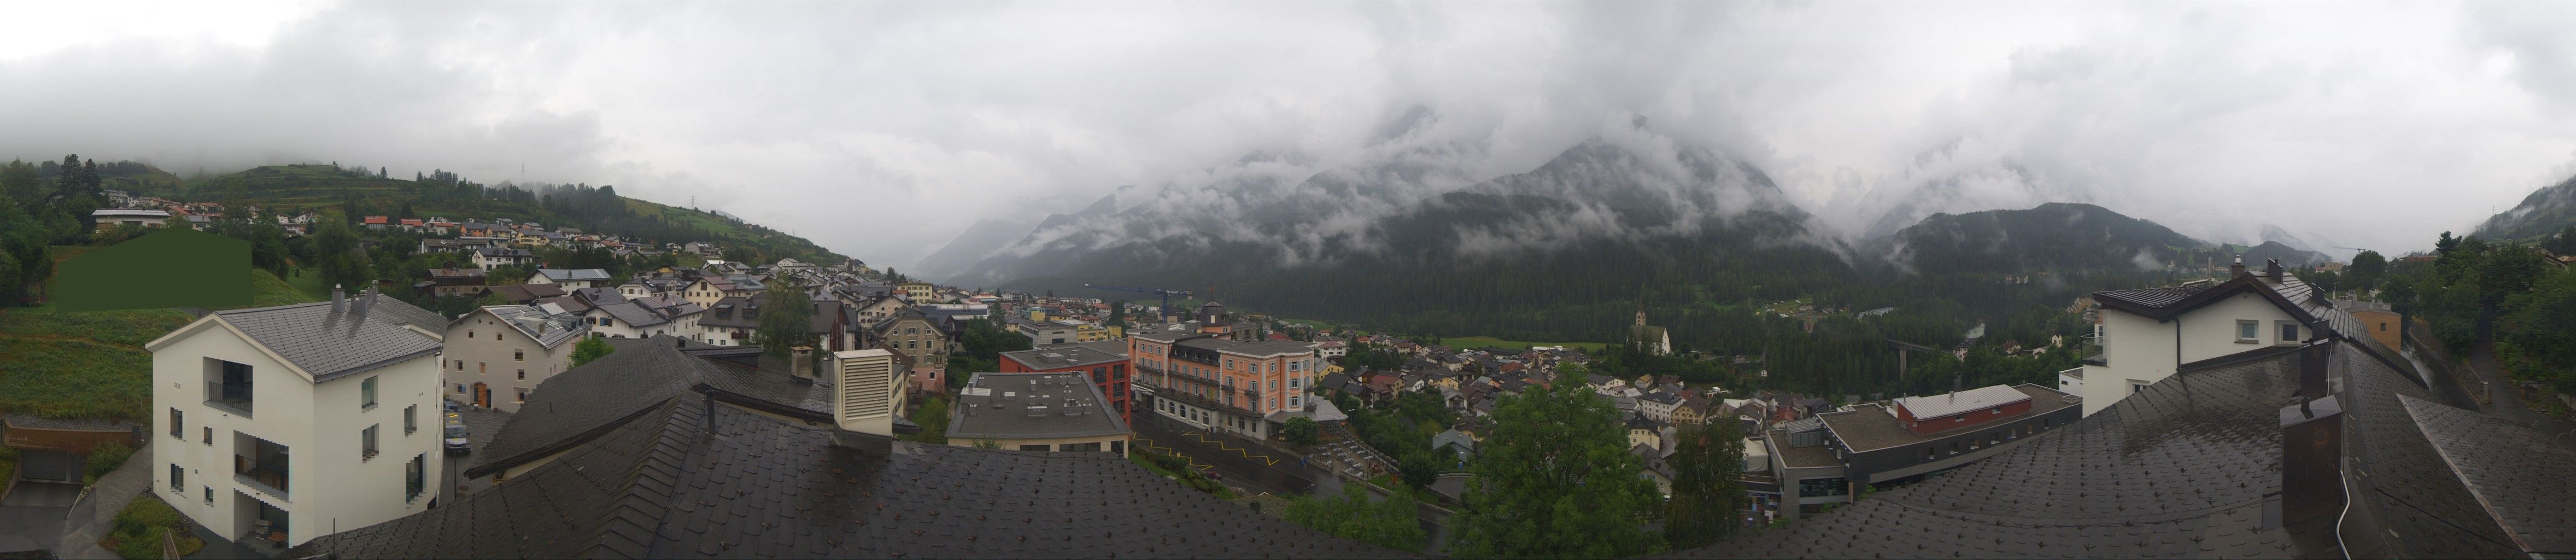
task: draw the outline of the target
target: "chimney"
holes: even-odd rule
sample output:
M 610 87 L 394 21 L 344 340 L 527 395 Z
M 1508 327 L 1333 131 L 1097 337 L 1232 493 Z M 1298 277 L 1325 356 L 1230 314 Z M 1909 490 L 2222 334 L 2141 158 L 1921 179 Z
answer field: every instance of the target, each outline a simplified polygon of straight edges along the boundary
M 2327 379 L 2330 344 L 2317 343 L 2303 347 L 2298 358 L 2299 393 L 2296 404 L 2283 407 L 2278 413 L 2283 453 L 2280 473 L 2282 493 L 2279 524 L 2285 525 L 2334 514 L 2341 508 L 2344 497 L 2341 471 L 2342 449 L 2342 408 Z
M 353 306 L 356 312 L 363 317 L 371 307 L 377 293 L 377 289 L 376 282 L 371 280 L 368 286 L 365 290 L 357 299 Z
M 339 314 L 346 311 L 346 299 L 345 294 L 341 285 L 335 284 L 331 293 L 332 313 Z
M 2266 275 L 2270 281 L 2277 282 L 2282 280 L 2284 272 L 2283 268 L 2277 259 L 2266 259 L 2267 262 Z
M 833 413 L 836 425 L 835 445 L 879 456 L 890 454 L 893 432 L 893 415 L 903 407 L 901 386 L 904 381 L 893 353 L 882 348 L 834 352 L 830 369 L 836 382 L 833 392 Z
M 805 346 L 798 346 L 790 348 L 794 378 L 811 381 L 815 376 L 814 370 L 813 348 Z
M 2243 261 L 2242 255 L 2235 255 L 2233 263 L 2230 268 L 2230 278 L 2240 277 L 2246 275 L 2246 271 Z

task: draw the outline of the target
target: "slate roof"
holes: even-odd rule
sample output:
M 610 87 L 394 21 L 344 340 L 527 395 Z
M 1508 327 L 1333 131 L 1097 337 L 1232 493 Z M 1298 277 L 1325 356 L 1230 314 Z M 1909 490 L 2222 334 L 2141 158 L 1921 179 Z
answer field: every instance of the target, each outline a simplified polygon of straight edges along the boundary
M 546 298 L 562 296 L 566 294 L 559 286 L 546 284 L 534 285 L 517 284 L 511 285 L 492 286 L 489 291 L 500 295 L 504 300 L 523 304 Z
M 565 341 L 576 339 L 588 332 L 588 325 L 573 315 L 557 315 L 548 313 L 544 308 L 526 305 L 511 305 L 507 306 L 487 306 L 482 308 L 545 347 L 551 348 Z
M 368 295 L 351 296 L 344 311 L 335 312 L 329 301 L 214 312 L 215 316 L 314 377 L 316 382 L 375 369 L 440 351 L 446 322 L 442 317 L 389 296 L 374 294 L 364 314 L 357 311 L 357 301 Z
M 596 309 L 608 314 L 618 321 L 633 327 L 647 327 L 669 322 L 667 319 L 637 303 L 629 301 L 619 301 L 619 302 L 600 305 Z
M 2551 491 L 2576 478 L 2576 450 L 2542 432 L 2485 415 L 2402 394 L 2399 401 L 2433 447 L 2483 508 L 2524 552 L 2552 555 L 2576 555 L 2576 507 L 2569 507 L 2562 492 Z
M 2404 374 L 2348 340 L 2337 339 L 2327 362 L 2346 402 L 2346 472 L 2357 489 L 2337 547 L 2334 534 L 2298 533 L 2265 522 L 2265 498 L 2280 492 L 2282 446 L 2277 414 L 2297 388 L 2298 353 L 2182 371 L 2076 423 L 2045 434 L 1996 455 L 1792 525 L 1714 547 L 1682 551 L 1684 557 L 1916 557 L 1952 554 L 1968 557 L 2344 557 L 2527 557 L 2500 525 L 2565 527 L 2567 503 L 2540 497 L 2490 517 L 2470 487 L 2487 480 L 2454 469 L 2479 459 L 2448 463 L 2435 443 L 2463 432 L 2481 432 L 2484 440 L 2454 441 L 2487 449 L 2527 449 L 2540 444 L 2529 436 L 2466 422 L 2419 419 L 2471 413 L 2430 402 L 2431 395 Z M 2488 456 L 2509 461 L 2546 461 L 2539 457 Z M 2543 540 L 2563 531 L 2531 532 Z M 2494 482 L 2499 489 L 2529 482 Z
M 1271 556 L 1297 558 L 1401 557 L 1409 554 L 1352 543 L 1223 502 L 1108 453 L 1004 451 L 895 441 L 884 457 L 835 445 L 834 432 L 723 406 L 704 406 L 685 396 L 658 401 L 560 458 L 481 493 L 456 497 L 434 510 L 313 540 L 286 553 L 292 557 L 377 558 L 626 558 L 1087 557 L 1118 558 Z

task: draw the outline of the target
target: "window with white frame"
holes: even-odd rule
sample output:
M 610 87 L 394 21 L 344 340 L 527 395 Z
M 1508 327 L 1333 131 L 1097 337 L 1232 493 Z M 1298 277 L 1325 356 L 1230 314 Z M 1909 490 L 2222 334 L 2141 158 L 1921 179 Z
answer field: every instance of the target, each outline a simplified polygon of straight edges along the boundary
M 2251 320 L 2237 320 L 2237 342 L 2244 343 L 2252 343 L 2259 342 L 2259 321 Z

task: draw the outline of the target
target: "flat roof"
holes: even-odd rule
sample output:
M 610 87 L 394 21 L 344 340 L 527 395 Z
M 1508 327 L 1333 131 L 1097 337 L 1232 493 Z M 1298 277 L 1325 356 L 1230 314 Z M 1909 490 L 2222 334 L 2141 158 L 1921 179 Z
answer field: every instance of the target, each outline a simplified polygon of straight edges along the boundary
M 1068 345 L 1019 351 L 1003 352 L 1002 356 L 1034 370 L 1046 370 L 1071 367 L 1079 367 L 1123 361 L 1128 357 L 1124 355 L 1104 352 L 1085 347 Z
M 1976 410 L 1997 407 L 2032 399 L 2029 395 L 2005 385 L 1995 385 L 1930 396 L 1910 396 L 1896 399 L 1896 404 L 1919 419 L 1946 417 Z
M 1787 444 L 1791 441 L 1786 430 L 1775 430 L 1769 433 L 1768 440 L 1781 443 L 1779 457 L 1781 462 L 1788 468 L 1796 469 L 1803 468 L 1822 468 L 1843 466 L 1828 446 L 1791 447 Z
M 2022 384 L 2010 387 L 2018 394 L 2025 396 L 2033 404 L 2029 412 L 1927 434 L 1918 434 L 1904 426 L 1890 410 L 1874 403 L 1856 406 L 1852 411 L 1826 413 L 1815 416 L 1852 452 L 1869 452 L 1951 437 L 1965 431 L 1972 431 L 2050 413 L 2080 403 L 2081 398 L 2033 384 Z
M 1124 434 L 1130 431 L 1123 421 L 1104 404 L 1105 400 L 1086 375 L 1078 373 L 976 373 L 967 387 L 960 391 L 956 407 L 952 410 L 948 434 L 950 438 L 979 439 L 1025 439 L 1070 438 Z

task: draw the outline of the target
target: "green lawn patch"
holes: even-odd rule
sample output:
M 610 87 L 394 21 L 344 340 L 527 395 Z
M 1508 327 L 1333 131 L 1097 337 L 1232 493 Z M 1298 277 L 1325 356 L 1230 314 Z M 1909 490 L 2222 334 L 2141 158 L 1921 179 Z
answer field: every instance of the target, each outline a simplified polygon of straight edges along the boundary
M 328 300 L 331 288 L 316 268 L 306 267 L 297 270 L 281 280 L 287 285 L 304 295 L 306 301 L 324 301 Z
M 0 309 L 0 338 L 31 338 L 82 339 L 130 347 L 138 351 L 142 345 L 194 320 L 187 313 L 171 309 L 144 309 L 84 312 L 60 312 L 37 309 Z
M 251 272 L 253 297 L 250 305 L 225 309 L 266 307 L 324 301 L 327 295 L 318 296 L 265 270 L 253 269 Z M 310 283 L 318 284 L 320 276 L 316 274 L 308 274 L 297 279 L 301 280 L 308 278 Z
M 87 418 L 141 421 L 148 418 L 152 356 L 137 346 L 110 344 L 83 339 L 20 335 L 0 335 L 0 387 L 9 388 L 0 394 L 0 412 L 33 414 L 51 418 Z
M 175 535 L 179 554 L 183 557 L 200 551 L 205 543 L 183 527 L 180 514 L 153 492 L 143 492 L 121 510 L 114 519 L 114 528 L 99 543 L 101 547 L 114 551 L 124 558 L 138 560 L 164 558 L 163 535 L 167 532 Z
M 1535 342 L 1504 340 L 1491 337 L 1441 337 L 1441 343 L 1452 348 L 1480 348 L 1489 346 L 1523 350 L 1536 346 L 1562 346 L 1581 349 L 1589 352 L 1596 353 L 1613 344 L 1602 342 Z

